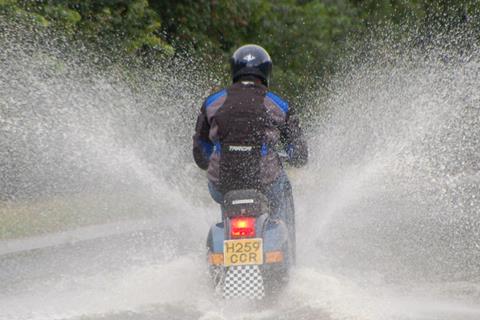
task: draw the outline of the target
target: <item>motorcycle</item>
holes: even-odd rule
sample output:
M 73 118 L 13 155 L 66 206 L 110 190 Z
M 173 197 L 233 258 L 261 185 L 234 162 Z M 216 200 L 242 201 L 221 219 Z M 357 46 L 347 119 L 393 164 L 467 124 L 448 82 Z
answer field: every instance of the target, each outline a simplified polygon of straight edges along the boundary
M 234 190 L 225 194 L 222 209 L 222 221 L 211 226 L 207 239 L 207 257 L 210 276 L 216 293 L 226 299 L 231 299 L 240 297 L 260 300 L 278 293 L 287 284 L 289 271 L 295 261 L 295 237 L 293 216 L 287 219 L 272 216 L 270 207 L 266 196 L 257 190 L 248 189 L 246 190 Z

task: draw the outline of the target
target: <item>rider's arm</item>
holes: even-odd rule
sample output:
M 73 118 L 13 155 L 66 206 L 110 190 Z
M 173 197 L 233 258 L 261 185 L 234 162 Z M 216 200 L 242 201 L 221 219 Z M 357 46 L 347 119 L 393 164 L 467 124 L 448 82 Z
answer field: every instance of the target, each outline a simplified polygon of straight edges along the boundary
M 208 166 L 210 156 L 213 150 L 213 145 L 209 138 L 209 134 L 210 126 L 208 122 L 205 110 L 205 106 L 202 106 L 200 114 L 198 116 L 195 129 L 195 133 L 193 137 L 193 156 L 196 163 L 201 169 L 206 170 Z
M 308 159 L 308 149 L 306 141 L 299 123 L 299 119 L 294 113 L 292 109 L 289 109 L 286 115 L 286 120 L 285 124 L 281 128 L 281 134 L 284 147 L 289 159 L 288 162 L 294 166 L 299 167 L 303 166 L 307 163 Z

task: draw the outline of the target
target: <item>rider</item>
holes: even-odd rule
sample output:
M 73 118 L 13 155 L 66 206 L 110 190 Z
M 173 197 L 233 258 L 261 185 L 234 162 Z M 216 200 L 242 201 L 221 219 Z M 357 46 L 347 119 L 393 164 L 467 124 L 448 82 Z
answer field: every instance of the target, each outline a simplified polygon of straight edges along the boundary
M 230 190 L 243 189 L 256 189 L 262 191 L 269 199 L 272 216 L 287 221 L 294 221 L 293 202 L 291 187 L 283 168 L 279 153 L 279 146 L 286 154 L 287 160 L 292 166 L 299 167 L 305 165 L 308 158 L 308 149 L 298 120 L 289 104 L 277 95 L 268 90 L 269 80 L 273 62 L 266 50 L 256 45 L 245 45 L 236 50 L 231 59 L 232 85 L 211 95 L 204 101 L 197 120 L 193 142 L 193 156 L 197 165 L 208 172 L 208 185 L 211 196 L 218 203 L 223 204 L 223 195 Z

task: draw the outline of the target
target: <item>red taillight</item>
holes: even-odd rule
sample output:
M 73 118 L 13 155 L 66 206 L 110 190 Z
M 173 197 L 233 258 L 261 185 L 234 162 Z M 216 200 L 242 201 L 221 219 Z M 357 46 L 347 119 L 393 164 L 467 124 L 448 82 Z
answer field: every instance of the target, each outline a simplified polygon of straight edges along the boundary
M 248 237 L 254 237 L 255 235 L 255 223 L 256 219 L 253 217 L 239 217 L 235 218 L 232 218 L 230 223 L 231 227 L 231 237 L 233 238 Z

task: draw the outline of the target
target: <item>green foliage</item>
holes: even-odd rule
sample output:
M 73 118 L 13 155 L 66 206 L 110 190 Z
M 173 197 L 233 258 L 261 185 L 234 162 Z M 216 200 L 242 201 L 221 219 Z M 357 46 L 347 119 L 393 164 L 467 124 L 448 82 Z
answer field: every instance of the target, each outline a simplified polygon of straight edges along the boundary
M 75 37 L 81 35 L 104 46 L 139 54 L 151 53 L 160 57 L 177 55 L 196 56 L 202 62 L 201 66 L 215 74 L 221 74 L 225 83 L 229 81 L 228 58 L 238 46 L 248 43 L 256 43 L 268 49 L 274 62 L 273 89 L 294 99 L 310 88 L 320 83 L 336 70 L 333 65 L 346 51 L 351 41 L 364 41 L 373 28 L 384 25 L 398 29 L 397 36 L 402 37 L 410 26 L 426 31 L 447 30 L 463 24 L 467 20 L 472 23 L 470 16 L 478 17 L 480 2 L 473 0 L 239 0 L 79 0 L 0 0 L 0 15 L 47 28 L 57 28 Z
M 169 55 L 173 54 L 173 49 L 160 35 L 161 21 L 157 13 L 150 8 L 147 0 L 49 0 L 25 1 L 15 0 L 0 0 L 0 13 L 11 19 L 19 20 L 25 23 L 37 22 L 40 26 L 59 29 L 75 37 L 82 35 L 92 41 L 102 43 L 106 46 L 111 46 L 113 41 L 118 42 L 113 46 L 131 52 L 135 52 L 147 50 Z
M 44 8 L 44 12 L 46 17 L 50 20 L 62 24 L 65 28 L 70 29 L 72 28 L 80 22 L 82 18 L 79 12 L 75 10 L 70 9 L 61 5 L 52 5 Z
M 261 43 L 272 53 L 272 57 L 277 66 L 275 71 L 278 76 L 276 82 L 280 90 L 295 94 L 299 94 L 318 80 L 316 76 L 322 77 L 332 71 L 328 61 L 338 54 L 343 46 L 346 35 L 353 25 L 351 17 L 352 13 L 348 7 L 340 3 L 327 4 L 320 1 L 311 1 L 300 5 L 290 0 L 277 1 L 268 14 L 272 20 L 267 20 L 268 16 L 263 17 L 259 30 L 264 30 L 252 37 L 250 41 Z
M 337 0 L 333 1 L 317 0 L 240 0 L 236 1 L 218 0 L 151 0 L 150 5 L 161 17 L 167 40 L 180 52 L 186 51 L 201 56 L 204 63 L 212 63 L 210 69 L 215 69 L 221 63 L 226 82 L 228 78 L 228 57 L 238 46 L 248 43 L 256 43 L 266 48 L 271 55 L 274 62 L 274 73 L 272 87 L 294 99 L 310 88 L 315 86 L 327 79 L 334 70 L 333 62 L 338 61 L 349 47 L 348 42 L 365 40 L 371 30 L 382 24 L 398 30 L 398 37 L 402 36 L 408 25 L 427 29 L 436 24 L 443 25 L 446 16 L 450 17 L 452 25 L 462 19 L 465 11 L 471 12 L 480 7 L 475 1 L 441 0 Z
M 225 67 L 229 56 L 238 46 L 248 43 L 256 43 L 266 48 L 270 53 L 274 62 L 274 72 L 273 85 L 281 92 L 287 92 L 293 95 L 301 94 L 305 87 L 311 86 L 316 75 L 322 76 L 327 70 L 331 71 L 326 61 L 338 53 L 348 31 L 352 26 L 352 16 L 355 12 L 344 2 L 326 4 L 321 1 L 310 1 L 302 3 L 292 0 L 264 1 L 266 0 L 232 1 L 221 0 L 215 1 L 208 0 L 190 1 L 165 1 L 151 0 L 151 5 L 161 16 L 164 23 L 164 30 L 169 37 L 169 41 L 177 48 L 189 52 L 193 51 L 202 56 L 204 61 L 218 64 L 220 60 Z M 222 69 L 227 74 L 228 67 Z
M 43 16 L 37 13 L 27 11 L 24 7 L 20 6 L 19 5 L 17 0 L 0 0 L 0 15 L 6 16 L 11 19 L 14 20 L 32 24 L 39 26 L 46 27 L 49 25 L 49 21 Z

